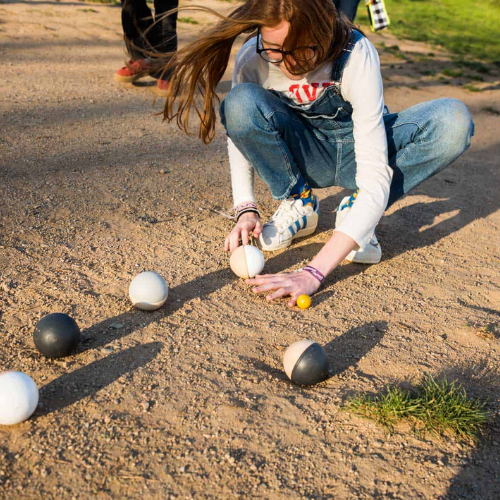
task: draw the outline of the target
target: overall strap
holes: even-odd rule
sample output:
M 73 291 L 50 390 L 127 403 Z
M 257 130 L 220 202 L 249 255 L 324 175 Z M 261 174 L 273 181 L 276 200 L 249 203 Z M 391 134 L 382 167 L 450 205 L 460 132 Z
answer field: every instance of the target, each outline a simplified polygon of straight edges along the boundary
M 343 50 L 343 52 L 338 58 L 333 61 L 331 78 L 335 82 L 339 84 L 341 83 L 343 71 L 352 52 L 357 41 L 358 41 L 364 37 L 360 32 L 356 30 L 352 30 L 351 34 L 350 39 L 347 45 Z

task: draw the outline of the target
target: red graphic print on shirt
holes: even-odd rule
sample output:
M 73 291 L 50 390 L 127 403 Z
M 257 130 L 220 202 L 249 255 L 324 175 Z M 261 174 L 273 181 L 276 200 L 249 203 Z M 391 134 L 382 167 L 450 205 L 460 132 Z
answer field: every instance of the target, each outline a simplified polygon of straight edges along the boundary
M 290 86 L 289 91 L 299 104 L 301 104 L 305 101 L 312 102 L 316 100 L 317 96 L 317 90 L 320 86 L 320 83 L 314 82 L 313 83 L 300 85 L 296 84 Z M 333 85 L 333 82 L 322 82 L 321 86 L 323 90 L 329 86 Z

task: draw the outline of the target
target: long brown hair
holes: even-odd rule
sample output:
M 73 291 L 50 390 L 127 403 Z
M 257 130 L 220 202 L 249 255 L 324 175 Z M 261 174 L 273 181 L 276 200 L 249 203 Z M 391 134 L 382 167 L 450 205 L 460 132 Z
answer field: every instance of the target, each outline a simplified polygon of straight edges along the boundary
M 290 22 L 290 29 L 283 46 L 287 50 L 294 47 L 309 45 L 317 45 L 317 57 L 310 67 L 286 67 L 291 73 L 302 74 L 338 57 L 347 45 L 353 25 L 346 17 L 337 13 L 332 0 L 249 0 L 226 16 L 202 6 L 190 6 L 176 10 L 199 10 L 210 13 L 219 18 L 218 22 L 197 39 L 178 51 L 163 69 L 164 74 L 171 73 L 168 93 L 163 114 L 165 120 L 171 121 L 175 119 L 180 129 L 188 133 L 190 109 L 194 109 L 200 119 L 199 136 L 205 144 L 209 144 L 215 135 L 216 113 L 214 106 L 214 97 L 220 102 L 215 90 L 226 70 L 234 41 L 240 34 L 249 33 L 249 39 L 256 35 L 258 28 L 278 26 L 282 21 Z M 177 110 L 173 109 L 178 100 Z

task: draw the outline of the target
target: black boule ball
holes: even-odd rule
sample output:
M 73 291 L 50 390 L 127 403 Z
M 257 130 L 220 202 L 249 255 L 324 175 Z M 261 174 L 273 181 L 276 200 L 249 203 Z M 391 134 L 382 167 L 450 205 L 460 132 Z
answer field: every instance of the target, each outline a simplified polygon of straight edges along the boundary
M 301 340 L 290 345 L 284 353 L 284 365 L 285 371 L 290 380 L 298 385 L 311 386 L 327 379 L 329 371 L 329 362 L 327 354 L 321 345 L 315 342 L 308 340 Z
M 42 318 L 35 326 L 34 341 L 36 348 L 45 356 L 51 358 L 59 358 L 67 356 L 73 353 L 80 341 L 80 330 L 75 320 L 66 314 L 58 313 L 52 313 Z

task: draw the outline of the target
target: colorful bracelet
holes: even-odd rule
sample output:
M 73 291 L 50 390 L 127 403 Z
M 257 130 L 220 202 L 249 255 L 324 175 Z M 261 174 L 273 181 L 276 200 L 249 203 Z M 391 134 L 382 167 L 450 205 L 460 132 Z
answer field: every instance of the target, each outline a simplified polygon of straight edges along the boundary
M 307 272 L 308 272 L 320 282 L 320 284 L 322 284 L 325 278 L 325 277 L 320 271 L 315 268 L 311 266 L 306 266 L 302 269 Z
M 246 213 L 254 213 L 258 215 L 260 219 L 260 213 L 257 209 L 253 209 L 249 208 L 244 210 L 239 213 L 236 219 L 237 222 L 241 216 Z
M 237 222 L 239 218 L 244 213 L 249 212 L 253 212 L 257 214 L 260 218 L 260 213 L 257 207 L 257 204 L 253 202 L 248 202 L 240 204 L 233 209 L 235 214 L 234 218 Z

